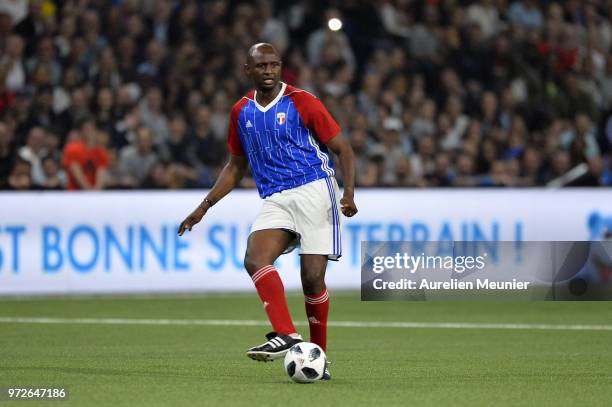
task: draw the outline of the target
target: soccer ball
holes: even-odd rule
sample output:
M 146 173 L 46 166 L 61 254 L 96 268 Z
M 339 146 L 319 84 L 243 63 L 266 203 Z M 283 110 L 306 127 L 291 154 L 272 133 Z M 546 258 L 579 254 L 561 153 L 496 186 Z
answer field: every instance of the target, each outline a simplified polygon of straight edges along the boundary
M 284 361 L 285 370 L 290 378 L 294 381 L 300 383 L 312 383 L 321 379 L 324 373 L 327 363 L 326 355 L 322 349 L 316 344 L 308 342 L 302 342 L 291 347 L 285 356 Z

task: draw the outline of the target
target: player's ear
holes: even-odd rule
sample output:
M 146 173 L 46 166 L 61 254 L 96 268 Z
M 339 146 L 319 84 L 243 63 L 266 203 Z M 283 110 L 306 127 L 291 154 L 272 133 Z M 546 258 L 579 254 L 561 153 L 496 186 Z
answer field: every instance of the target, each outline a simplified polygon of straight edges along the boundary
M 244 71 L 247 76 L 250 76 L 250 67 L 248 63 L 245 63 L 243 67 Z

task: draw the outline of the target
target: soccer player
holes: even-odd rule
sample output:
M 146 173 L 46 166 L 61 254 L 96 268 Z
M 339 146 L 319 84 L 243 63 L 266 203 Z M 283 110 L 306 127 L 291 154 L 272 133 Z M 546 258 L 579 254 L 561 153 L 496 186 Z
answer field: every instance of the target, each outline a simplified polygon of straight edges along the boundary
M 281 82 L 281 60 L 274 46 L 260 42 L 249 49 L 244 69 L 255 88 L 234 105 L 231 111 L 228 142 L 231 157 L 203 202 L 179 225 L 179 236 L 199 222 L 211 207 L 237 186 L 249 166 L 261 197 L 265 200 L 260 212 L 255 220 L 248 240 L 244 265 L 254 284 L 273 328 L 266 342 L 247 351 L 247 356 L 255 360 L 268 361 L 283 357 L 291 346 L 302 341 L 294 326 L 287 306 L 283 284 L 273 264 L 280 255 L 300 246 L 301 279 L 310 331 L 310 340 L 325 349 L 329 299 L 324 279 L 328 260 L 337 260 L 341 257 L 340 211 L 349 218 L 357 213 L 354 197 L 354 154 L 348 141 L 341 133 L 341 129 L 319 99 L 307 92 Z M 344 191 L 341 200 L 329 149 L 338 156 L 344 182 Z M 328 369 L 323 379 L 330 379 Z

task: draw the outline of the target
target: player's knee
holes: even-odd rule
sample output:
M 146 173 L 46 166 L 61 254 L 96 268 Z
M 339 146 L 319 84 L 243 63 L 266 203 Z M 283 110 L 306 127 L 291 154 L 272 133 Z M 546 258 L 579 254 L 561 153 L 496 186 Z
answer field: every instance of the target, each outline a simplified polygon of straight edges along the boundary
M 265 262 L 255 256 L 250 255 L 247 253 L 244 260 L 244 266 L 247 271 L 249 275 L 252 275 L 260 269 L 265 266 L 269 265 L 270 264 Z
M 306 273 L 302 273 L 302 282 L 303 290 L 306 295 L 314 295 L 318 294 L 325 289 L 324 277 L 324 273 L 314 272 L 308 272 Z
M 250 275 L 254 274 L 257 270 L 255 261 L 248 255 L 246 255 L 244 261 L 244 266 L 248 273 Z

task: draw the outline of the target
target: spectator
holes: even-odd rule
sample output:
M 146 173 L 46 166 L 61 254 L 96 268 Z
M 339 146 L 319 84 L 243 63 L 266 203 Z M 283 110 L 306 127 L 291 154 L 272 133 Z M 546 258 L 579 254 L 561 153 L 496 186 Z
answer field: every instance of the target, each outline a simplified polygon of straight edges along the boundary
M 19 149 L 18 154 L 21 159 L 29 162 L 32 171 L 31 178 L 33 183 L 37 185 L 43 184 L 45 180 L 45 176 L 42 163 L 43 159 L 48 153 L 44 146 L 46 134 L 43 128 L 35 127 L 29 131 L 27 138 L 27 144 Z
M 469 124 L 469 119 L 463 112 L 463 106 L 460 98 L 456 96 L 450 96 L 447 101 L 445 111 L 448 115 L 449 125 L 442 135 L 441 146 L 446 150 L 456 149 L 460 146 L 463 135 Z
M 435 143 L 433 137 L 429 136 L 426 136 L 419 139 L 417 143 L 416 153 L 411 156 L 412 175 L 418 179 L 422 179 L 432 173 L 435 167 Z
M 387 32 L 392 35 L 404 39 L 408 38 L 410 34 L 409 26 L 410 20 L 409 16 L 400 4 L 394 4 L 395 2 L 388 0 L 383 1 L 379 10 L 381 19 L 384 27 Z
M 17 158 L 9 175 L 7 181 L 6 189 L 13 190 L 24 190 L 33 189 L 35 186 L 32 181 L 31 174 L 31 164 L 27 161 L 20 158 Z
M 26 65 L 28 71 L 30 75 L 37 69 L 44 67 L 48 73 L 49 79 L 47 84 L 51 85 L 55 85 L 59 84 L 62 74 L 62 68 L 57 58 L 55 48 L 52 37 L 42 37 L 38 43 L 36 53 L 33 57 L 29 58 Z
M 15 0 L 13 1 L 0 3 L 0 13 L 6 13 L 10 19 L 12 25 L 16 25 L 22 21 L 27 16 L 28 12 L 28 2 L 24 0 Z
M 170 184 L 170 177 L 168 169 L 166 165 L 158 161 L 152 165 L 152 166 L 149 172 L 143 182 L 142 187 L 148 189 L 165 189 L 169 188 Z
M 364 171 L 357 175 L 357 185 L 364 187 L 373 187 L 381 185 L 382 162 L 384 161 L 384 157 L 378 153 L 375 153 L 370 156 L 368 160 Z
M 475 167 L 474 158 L 468 153 L 463 152 L 457 156 L 455 165 L 456 167 L 456 173 L 453 179 L 453 186 L 468 187 L 473 187 L 478 185 L 478 181 L 475 175 Z
M 309 63 L 316 67 L 323 66 L 330 67 L 337 63 L 342 62 L 350 67 L 355 67 L 355 57 L 347 35 L 341 31 L 330 31 L 327 26 L 323 26 L 312 33 L 309 37 L 306 46 Z M 321 22 L 326 25 L 329 20 L 333 18 L 342 18 L 338 10 L 334 9 L 329 9 L 324 13 L 324 17 Z
M 76 18 L 72 15 L 65 15 L 61 20 L 58 33 L 54 38 L 54 44 L 57 48 L 59 53 L 59 58 L 66 58 L 70 54 L 71 48 L 71 38 L 75 35 L 76 31 Z
M 225 141 L 227 137 L 228 126 L 229 122 L 229 112 L 230 106 L 225 92 L 216 92 L 213 100 L 212 113 L 210 119 L 210 127 L 216 139 L 220 141 Z
M 15 92 L 10 90 L 6 88 L 5 82 L 8 72 L 8 66 L 0 63 L 0 115 L 2 115 L 14 106 L 15 102 L 16 96 Z
M 399 129 L 394 127 L 388 127 L 379 133 L 380 144 L 375 147 L 378 149 L 378 155 L 384 158 L 381 169 L 381 181 L 383 185 L 393 186 L 396 182 L 396 169 L 400 160 L 406 156 L 402 151 Z
M 537 2 L 533 0 L 519 0 L 512 3 L 508 11 L 508 17 L 511 23 L 521 29 L 540 29 L 543 25 L 543 17 L 541 11 L 538 7 Z
M 153 141 L 154 145 L 160 146 L 167 142 L 169 133 L 167 119 L 163 111 L 163 97 L 160 89 L 156 87 L 151 87 L 146 93 L 145 97 L 140 104 L 139 107 L 140 118 L 143 125 L 147 127 L 152 131 Z
M 172 6 L 169 0 L 159 0 L 155 2 L 155 6 L 154 15 L 151 24 L 151 30 L 153 34 L 153 38 L 159 43 L 165 46 L 168 42 L 168 35 L 169 21 L 171 14 L 172 10 Z
M 376 110 L 378 97 L 380 93 L 380 76 L 374 73 L 370 73 L 364 77 L 364 81 L 362 87 L 357 96 L 357 100 L 360 111 L 366 115 L 368 123 L 368 127 L 374 127 L 378 124 L 377 109 Z
M 135 184 L 134 180 L 128 176 L 123 174 L 119 166 L 117 149 L 110 149 L 108 152 L 108 166 L 106 170 L 103 174 L 103 184 L 106 189 L 127 189 L 134 188 Z
M 211 114 L 210 109 L 206 106 L 200 106 L 197 110 L 193 125 L 190 131 L 191 134 L 189 138 L 193 140 L 190 149 L 190 164 L 198 173 L 200 178 L 199 182 L 201 186 L 209 186 L 213 183 L 217 169 L 226 159 L 226 145 L 215 137 L 211 125 Z
M 533 148 L 529 148 L 525 150 L 522 159 L 522 165 L 523 171 L 521 175 L 523 179 L 523 186 L 533 186 L 541 184 L 541 176 L 542 164 L 541 153 L 537 149 Z
M 413 187 L 417 185 L 418 179 L 412 176 L 411 162 L 407 157 L 403 156 L 396 162 L 395 173 L 395 181 L 392 186 L 401 187 Z
M 425 99 L 423 102 L 412 124 L 410 132 L 412 136 L 418 139 L 427 136 L 433 136 L 436 132 L 436 125 L 435 121 L 436 115 L 436 107 L 435 102 L 431 99 Z
M 140 126 L 136 132 L 136 136 L 135 143 L 123 147 L 120 152 L 118 166 L 121 174 L 129 179 L 129 183 L 135 187 L 141 187 L 145 179 L 149 174 L 154 165 L 158 161 L 158 157 L 153 148 L 153 137 L 152 132 L 148 127 Z
M 183 115 L 177 113 L 170 119 L 169 130 L 169 139 L 166 145 L 165 157 L 166 161 L 182 164 L 187 166 L 190 165 L 190 153 L 189 155 L 190 147 L 188 137 L 188 129 L 187 124 Z
M 261 29 L 260 38 L 264 41 L 273 44 L 281 55 L 283 55 L 289 46 L 289 37 L 287 28 L 282 20 L 274 17 L 273 14 L 272 5 L 270 0 L 258 0 L 258 7 L 263 25 Z
M 14 91 L 24 88 L 26 79 L 26 72 L 23 59 L 24 57 L 24 40 L 18 35 L 12 35 L 7 38 L 5 48 L 3 53 L 0 57 L 0 65 L 6 66 L 7 72 L 4 82 L 7 89 Z
M 449 155 L 443 152 L 436 156 L 433 171 L 425 177 L 428 186 L 441 187 L 447 187 L 451 186 L 453 181 L 453 177 Z
M 410 34 L 410 52 L 413 57 L 421 61 L 438 62 L 441 55 L 441 29 L 438 24 L 439 15 L 437 6 L 427 3 L 424 8 L 424 13 L 423 22 L 415 25 Z
M 567 173 L 571 168 L 571 160 L 570 156 L 568 152 L 563 150 L 557 150 L 552 157 L 552 162 L 551 160 L 550 166 L 545 176 L 545 183 L 551 181 Z
M 14 32 L 18 34 L 22 37 L 28 40 L 26 47 L 26 55 L 29 56 L 33 54 L 35 47 L 35 45 L 44 34 L 45 25 L 43 19 L 42 7 L 43 7 L 42 1 L 30 1 L 29 3 L 27 16 L 14 26 Z
M 498 8 L 493 2 L 493 0 L 481 0 L 471 5 L 467 8 L 466 15 L 466 19 L 468 23 L 477 24 L 483 34 L 484 38 L 488 39 L 495 35 L 499 30 L 501 25 L 500 22 Z
M 570 150 L 572 155 L 572 162 L 575 164 L 587 161 L 594 157 L 598 157 L 600 154 L 599 146 L 596 140 L 594 127 L 589 117 L 585 114 L 578 114 L 575 119 L 573 128 L 565 132 L 561 136 L 561 146 L 566 149 Z
M 79 127 L 79 132 L 74 132 L 71 140 L 69 140 L 64 149 L 63 158 L 63 165 L 68 175 L 67 190 L 99 190 L 103 188 L 104 174 L 109 162 L 108 151 L 103 147 L 98 145 L 98 131 L 93 120 L 84 120 Z
M 100 52 L 99 60 L 92 66 L 91 71 L 92 82 L 99 88 L 118 88 L 121 84 L 121 79 L 116 60 L 113 50 L 109 47 L 104 47 Z
M 96 123 L 97 127 L 105 131 L 113 131 L 115 122 L 115 118 L 113 110 L 114 100 L 114 96 L 111 89 L 107 88 L 100 88 L 98 92 L 96 100 L 95 113 Z
M 0 121 L 0 186 L 5 185 L 8 177 L 9 176 L 14 165 L 15 157 L 15 150 L 12 132 L 6 124 Z
M 65 174 L 61 169 L 60 164 L 56 160 L 56 159 L 50 156 L 48 156 L 43 159 L 42 165 L 44 176 L 43 181 L 39 184 L 43 189 L 50 190 L 61 190 L 66 188 L 66 182 L 67 182 Z
M 163 45 L 159 42 L 155 40 L 151 40 L 147 45 L 146 50 L 146 60 L 137 66 L 137 72 L 142 82 L 144 76 L 150 80 L 150 83 L 161 83 L 166 75 L 165 57 L 166 51 Z
M 612 110 L 612 53 L 606 56 L 606 60 L 605 71 L 600 79 L 599 84 L 601 91 L 602 99 L 601 106 L 603 110 Z

